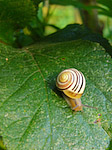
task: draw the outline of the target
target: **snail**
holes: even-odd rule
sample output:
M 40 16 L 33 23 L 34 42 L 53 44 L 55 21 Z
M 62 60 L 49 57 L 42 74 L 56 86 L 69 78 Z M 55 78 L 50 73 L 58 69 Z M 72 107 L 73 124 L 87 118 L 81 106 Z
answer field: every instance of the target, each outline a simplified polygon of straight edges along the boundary
M 73 110 L 78 111 L 82 111 L 83 109 L 83 107 L 88 107 L 97 109 L 96 107 L 88 106 L 89 105 L 84 105 L 81 103 L 81 99 L 80 99 L 82 95 L 84 92 L 85 87 L 86 83 L 84 75 L 79 71 L 76 69 L 72 68 L 64 70 L 60 73 L 59 74 L 56 81 L 56 85 L 59 90 L 62 91 L 62 94 L 64 98 L 67 102 L 71 108 Z

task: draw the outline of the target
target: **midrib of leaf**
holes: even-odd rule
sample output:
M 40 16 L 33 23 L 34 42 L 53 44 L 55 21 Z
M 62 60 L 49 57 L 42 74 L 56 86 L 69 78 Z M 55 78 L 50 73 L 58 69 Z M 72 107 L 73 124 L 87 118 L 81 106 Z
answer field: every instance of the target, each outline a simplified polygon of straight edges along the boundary
M 46 101 L 47 99 L 48 105 L 48 113 L 50 120 L 50 125 L 51 135 L 50 133 L 51 141 L 51 146 L 52 144 L 52 125 L 51 121 L 50 108 L 49 104 L 48 93 L 47 88 L 46 81 L 43 74 L 42 73 L 42 72 L 37 62 L 31 52 L 26 49 L 25 48 L 26 53 L 28 53 L 31 57 L 32 59 L 35 63 L 37 68 L 40 73 L 44 83 L 45 87 Z M 30 120 L 28 125 L 26 129 L 22 135 L 19 141 L 17 142 L 20 143 L 21 143 L 22 139 L 30 126 L 37 113 L 38 108 L 37 108 L 31 120 Z M 19 146 L 19 143 L 16 148 L 15 148 L 16 150 Z

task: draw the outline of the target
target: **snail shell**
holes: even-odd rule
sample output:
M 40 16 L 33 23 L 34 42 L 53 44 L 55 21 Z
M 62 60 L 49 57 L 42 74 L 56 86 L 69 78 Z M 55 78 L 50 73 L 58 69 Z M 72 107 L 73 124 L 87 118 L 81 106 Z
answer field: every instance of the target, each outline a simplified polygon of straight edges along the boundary
M 67 69 L 63 71 L 60 73 L 59 74 L 56 81 L 56 85 L 59 90 L 63 92 L 63 96 L 64 98 L 72 109 L 73 110 L 78 111 L 82 111 L 82 107 L 86 107 L 98 109 L 96 107 L 88 106 L 89 105 L 84 105 L 81 103 L 81 99 L 80 99 L 84 91 L 86 82 L 85 79 L 84 75 L 79 71 L 77 69 L 71 68 L 72 69 Z
M 63 71 L 58 75 L 56 85 L 57 86 L 59 90 L 63 91 L 65 94 L 66 95 L 71 98 L 80 98 L 82 95 L 84 91 L 86 82 L 85 81 L 84 75 L 79 71 L 75 69 L 67 69 Z
M 81 101 L 80 99 L 84 91 L 86 82 L 85 79 L 84 75 L 79 71 L 77 69 L 71 68 L 72 69 L 67 69 L 63 71 L 60 73 L 59 74 L 56 81 L 56 85 L 59 90 L 63 92 L 63 96 L 64 98 L 73 110 L 77 111 L 81 111 L 82 110 L 82 106 Z

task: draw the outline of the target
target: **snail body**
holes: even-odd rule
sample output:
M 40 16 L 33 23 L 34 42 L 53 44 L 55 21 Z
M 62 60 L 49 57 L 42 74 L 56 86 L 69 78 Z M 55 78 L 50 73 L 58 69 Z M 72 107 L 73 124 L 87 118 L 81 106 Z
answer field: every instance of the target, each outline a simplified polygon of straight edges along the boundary
M 67 102 L 71 108 L 73 110 L 78 111 L 82 111 L 83 106 L 90 107 L 92 106 L 83 105 L 81 102 L 81 99 L 80 99 L 84 91 L 86 83 L 84 75 L 79 71 L 77 69 L 71 68 L 72 69 L 67 69 L 63 71 L 60 73 L 59 74 L 56 81 L 56 85 L 59 90 L 62 91 L 62 94 L 64 98 Z

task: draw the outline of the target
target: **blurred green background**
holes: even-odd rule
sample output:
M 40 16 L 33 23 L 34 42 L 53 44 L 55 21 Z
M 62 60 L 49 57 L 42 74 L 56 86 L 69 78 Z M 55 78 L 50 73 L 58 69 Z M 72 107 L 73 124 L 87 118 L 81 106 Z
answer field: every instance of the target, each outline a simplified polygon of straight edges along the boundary
M 4 1 L 0 1 L 0 34 L 0 42 L 3 43 L 14 46 L 15 47 L 21 47 L 29 45 L 39 41 L 40 40 L 45 36 L 46 36 L 66 27 L 69 24 L 83 24 L 91 30 L 102 35 L 111 42 L 112 42 L 112 9 L 112 0 L 99 0 L 66 0 L 43 0 L 45 1 L 37 0 L 21 0 L 19 1 L 15 0 L 9 1 L 11 0 L 2 0 Z

